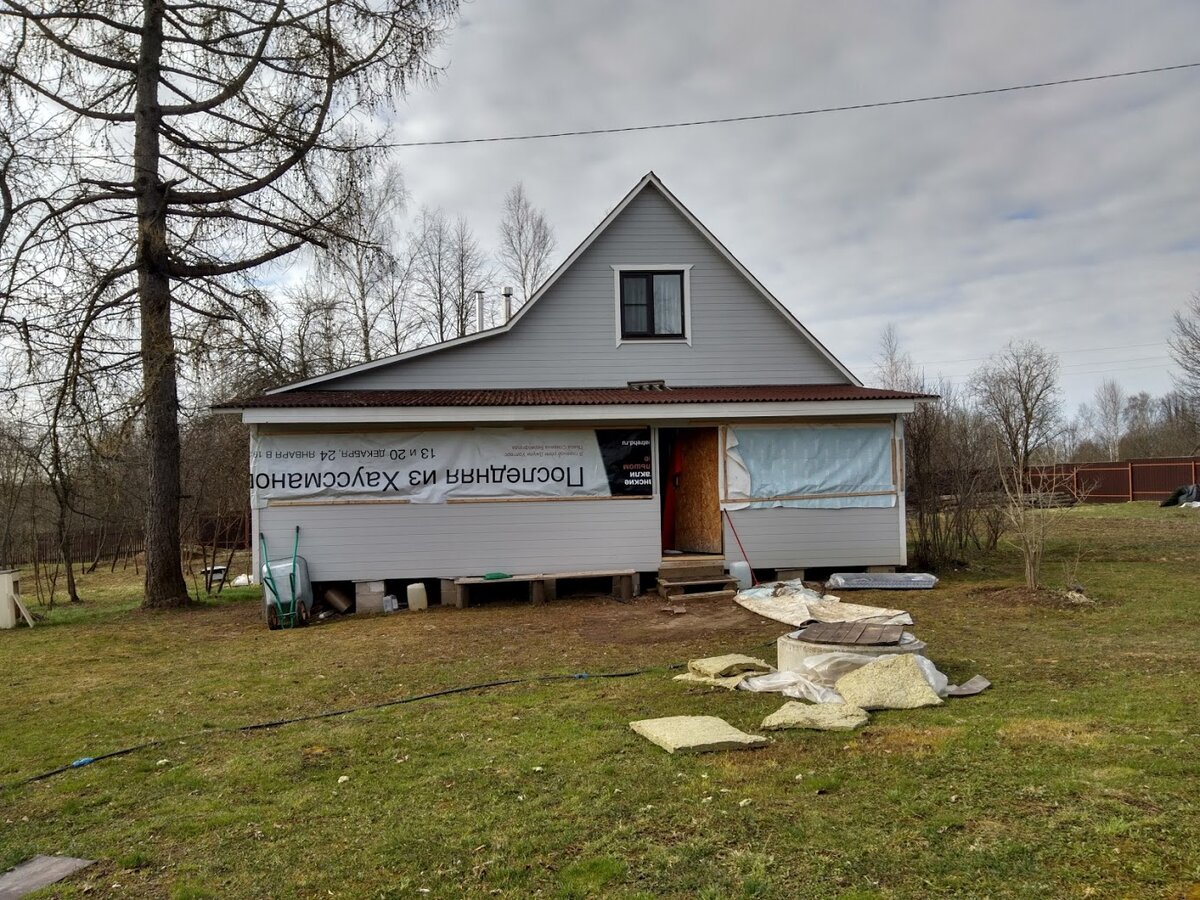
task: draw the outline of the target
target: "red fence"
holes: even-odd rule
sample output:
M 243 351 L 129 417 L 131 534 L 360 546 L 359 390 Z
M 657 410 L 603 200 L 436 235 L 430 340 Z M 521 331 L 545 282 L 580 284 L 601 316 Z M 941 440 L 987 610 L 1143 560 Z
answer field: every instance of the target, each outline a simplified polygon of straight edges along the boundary
M 1030 485 L 1036 490 L 1044 489 L 1070 493 L 1084 502 L 1100 503 L 1139 500 L 1165 500 L 1178 486 L 1200 482 L 1200 457 L 1168 457 L 1104 462 L 1078 463 L 1029 467 Z

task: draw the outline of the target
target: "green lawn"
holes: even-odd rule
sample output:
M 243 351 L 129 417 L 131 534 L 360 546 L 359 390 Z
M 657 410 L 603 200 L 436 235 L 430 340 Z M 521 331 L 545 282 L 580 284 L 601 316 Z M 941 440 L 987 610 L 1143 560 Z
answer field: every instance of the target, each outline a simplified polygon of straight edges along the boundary
M 749 731 L 781 703 L 780 697 L 681 687 L 664 667 L 643 676 L 520 684 L 252 732 L 199 732 L 359 705 L 480 681 L 545 673 L 620 671 L 761 647 L 787 629 L 727 604 L 692 604 L 687 616 L 668 616 L 654 600 L 566 599 L 538 608 L 516 603 L 338 621 L 294 632 L 267 632 L 249 590 L 179 613 L 139 613 L 135 587 L 110 574 L 84 578 L 85 611 L 59 608 L 45 627 L 0 633 L 0 783 L 7 785 L 76 759 L 159 738 L 166 743 L 27 785 L 0 788 L 0 870 L 36 853 L 62 853 L 100 860 L 47 896 L 292 897 L 618 896 L 675 897 L 1195 897 L 1200 889 L 1200 586 L 1200 512 L 1126 504 L 1064 511 L 1044 573 L 1050 587 L 1077 577 L 1096 605 L 1031 601 L 1017 590 L 1019 562 L 1008 552 L 951 574 L 931 593 L 855 595 L 861 602 L 907 605 L 934 661 L 955 680 L 981 672 L 996 685 L 984 695 L 925 710 L 882 712 L 856 734 L 778 732 L 768 749 L 674 758 L 628 731 L 629 720 L 657 715 L 714 713 Z

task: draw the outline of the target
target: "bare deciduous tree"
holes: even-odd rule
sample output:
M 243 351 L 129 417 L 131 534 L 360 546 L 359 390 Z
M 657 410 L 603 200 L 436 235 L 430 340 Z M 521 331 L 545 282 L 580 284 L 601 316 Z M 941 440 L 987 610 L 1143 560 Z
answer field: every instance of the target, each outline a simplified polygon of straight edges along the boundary
M 314 275 L 309 284 L 343 311 L 354 332 L 352 364 L 402 352 L 409 339 L 413 326 L 407 307 L 411 286 L 412 261 L 400 245 L 397 220 L 404 210 L 408 197 L 402 174 L 396 166 L 389 166 L 376 179 L 367 179 L 359 185 L 343 213 L 340 229 L 350 239 L 340 240 L 314 252 Z
M 457 6 L 456 0 L 217 0 L 199 5 L 183 0 L 32 2 L 6 0 L 0 7 L 0 121 L 26 120 L 36 108 L 37 138 L 27 144 L 40 163 L 39 177 L 24 186 L 35 193 L 6 199 L 1 295 L 21 306 L 26 337 L 42 329 L 59 335 L 63 354 L 78 371 L 120 363 L 139 367 L 141 381 L 139 403 L 148 453 L 145 606 L 170 606 L 187 602 L 180 550 L 179 354 L 207 321 L 241 322 L 249 302 L 263 295 L 247 290 L 253 272 L 300 249 L 345 237 L 337 227 L 372 142 L 357 124 L 353 110 L 382 105 L 429 71 L 425 58 Z
M 475 290 L 487 290 L 492 280 L 491 269 L 468 222 L 461 215 L 452 222 L 443 210 L 423 208 L 410 238 L 410 247 L 416 322 L 423 338 L 432 342 L 440 342 L 465 336 L 475 330 Z
M 991 430 L 981 415 L 947 378 L 931 383 L 902 348 L 896 327 L 890 324 L 882 331 L 876 365 L 876 378 L 883 387 L 938 395 L 936 401 L 920 403 L 905 419 L 905 488 L 908 513 L 913 522 L 914 547 L 913 558 L 918 565 L 937 569 L 995 548 L 1001 523 L 994 497 L 995 485 L 994 467 L 990 464 Z
M 1108 460 L 1118 460 L 1120 453 L 1120 444 L 1123 431 L 1122 424 L 1125 396 L 1118 382 L 1112 379 L 1106 379 L 1096 389 L 1094 396 L 1094 413 L 1093 424 L 1098 442 L 1104 448 Z
M 924 375 L 918 368 L 909 354 L 901 349 L 898 331 L 895 323 L 888 323 L 881 334 L 875 365 L 876 380 L 879 386 L 899 390 L 919 391 L 923 389 L 925 380 Z
M 1055 493 L 1055 487 L 1039 484 L 1037 492 L 1030 490 L 1027 471 L 1036 454 L 1052 445 L 1060 430 L 1060 394 L 1057 358 L 1033 341 L 1012 342 L 978 369 L 972 377 L 971 387 L 981 410 L 997 433 L 996 459 L 997 469 L 1006 498 L 1004 509 L 1008 522 L 1008 535 L 1023 557 L 1026 584 L 1031 590 L 1038 587 L 1046 537 L 1051 524 L 1044 497 Z
M 501 223 L 499 229 L 500 239 L 499 258 L 504 272 L 516 281 L 521 304 L 526 302 L 549 273 L 550 257 L 557 245 L 552 230 L 542 211 L 532 206 L 522 183 L 518 182 L 505 196 Z
M 1178 370 L 1175 380 L 1177 389 L 1187 400 L 1193 420 L 1200 422 L 1200 294 L 1195 294 L 1191 299 L 1186 309 L 1174 312 L 1172 333 L 1168 341 L 1171 356 Z
M 455 317 L 456 336 L 460 337 L 477 330 L 475 291 L 485 291 L 485 296 L 491 285 L 493 275 L 487 259 L 466 219 L 460 215 L 455 221 L 451 234 L 451 249 L 453 288 L 452 301 Z
M 1035 454 L 1052 443 L 1060 428 L 1061 392 L 1058 382 L 1059 364 L 1056 356 L 1032 341 L 1009 342 L 1003 350 L 989 358 L 971 377 L 971 390 L 981 410 L 998 431 L 1007 457 L 1006 461 L 1020 470 L 1027 468 Z
M 445 212 L 440 209 L 421 208 L 415 228 L 409 236 L 410 252 L 412 256 L 417 305 L 416 316 L 424 338 L 433 342 L 442 342 L 457 336 L 457 319 L 454 308 L 454 270 L 452 230 Z

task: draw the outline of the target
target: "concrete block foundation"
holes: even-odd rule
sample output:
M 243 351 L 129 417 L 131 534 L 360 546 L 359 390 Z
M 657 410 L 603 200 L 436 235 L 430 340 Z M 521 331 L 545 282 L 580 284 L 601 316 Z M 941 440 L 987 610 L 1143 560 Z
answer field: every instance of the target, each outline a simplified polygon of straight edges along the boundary
M 368 581 L 366 582 L 355 582 L 356 613 L 361 614 L 384 613 L 385 585 L 383 581 Z

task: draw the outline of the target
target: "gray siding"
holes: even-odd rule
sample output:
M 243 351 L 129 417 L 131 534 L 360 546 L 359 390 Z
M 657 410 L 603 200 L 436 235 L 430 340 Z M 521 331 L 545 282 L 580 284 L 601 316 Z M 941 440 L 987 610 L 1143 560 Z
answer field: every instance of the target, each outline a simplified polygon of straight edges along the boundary
M 469 576 L 495 571 L 522 574 L 612 569 L 657 570 L 661 557 L 658 500 L 446 504 L 349 504 L 269 507 L 259 511 L 261 527 L 275 556 L 291 549 L 294 526 L 301 525 L 301 555 L 307 559 L 313 580 L 366 580 Z
M 664 379 L 670 385 L 845 383 L 845 377 L 782 315 L 653 187 L 646 187 L 509 333 L 323 383 L 317 389 L 388 389 L 462 387 L 552 387 L 623 386 L 631 380 Z M 691 343 L 617 344 L 613 265 L 653 265 L 690 263 Z
M 737 510 L 730 514 L 752 565 L 756 568 L 788 568 L 887 565 L 904 564 L 900 525 L 902 507 L 888 509 L 806 509 L 782 508 Z M 742 558 L 727 519 L 725 526 L 725 551 L 727 565 Z
M 658 500 L 455 504 L 390 504 L 272 507 L 259 511 L 261 525 L 275 556 L 290 550 L 294 525 L 301 525 L 301 554 L 307 558 L 313 580 L 365 580 L 458 577 L 502 570 L 515 574 L 613 569 L 657 570 L 661 559 Z M 832 510 L 769 509 L 734 511 L 731 516 L 755 568 L 829 567 L 902 564 L 898 509 L 854 509 Z M 725 551 L 727 565 L 742 558 L 726 522 Z

